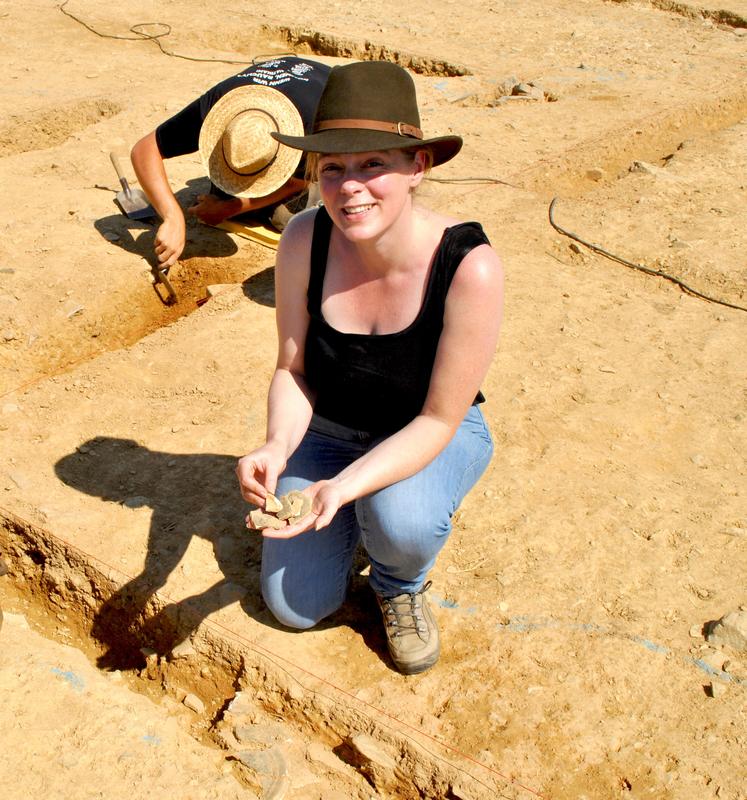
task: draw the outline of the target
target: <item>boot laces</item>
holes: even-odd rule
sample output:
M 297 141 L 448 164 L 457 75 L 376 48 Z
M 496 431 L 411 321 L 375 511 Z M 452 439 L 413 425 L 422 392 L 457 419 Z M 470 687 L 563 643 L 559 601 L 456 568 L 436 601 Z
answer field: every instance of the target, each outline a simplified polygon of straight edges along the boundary
M 432 583 L 428 582 L 418 592 L 399 595 L 392 598 L 382 598 L 384 614 L 387 626 L 392 629 L 390 635 L 396 637 L 405 635 L 409 632 L 413 632 L 419 635 L 427 635 L 428 627 L 422 610 L 423 596 Z

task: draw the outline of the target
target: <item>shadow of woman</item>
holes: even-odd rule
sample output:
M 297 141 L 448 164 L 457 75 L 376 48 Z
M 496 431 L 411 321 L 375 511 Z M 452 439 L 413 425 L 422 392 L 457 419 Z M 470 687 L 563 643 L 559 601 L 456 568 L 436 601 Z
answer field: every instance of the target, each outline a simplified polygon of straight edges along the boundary
M 84 493 L 133 508 L 147 506 L 153 510 L 143 571 L 112 593 L 95 614 L 91 634 L 107 649 L 98 659 L 99 666 L 110 669 L 135 669 L 143 666 L 141 648 L 148 647 L 163 655 L 189 636 L 209 614 L 238 600 L 250 616 L 269 616 L 261 611 L 259 584 L 261 537 L 250 534 L 243 525 L 247 507 L 239 493 L 234 472 L 237 457 L 217 454 L 182 454 L 155 451 L 128 439 L 94 437 L 56 463 L 55 472 L 62 481 Z M 186 552 L 193 536 L 209 540 L 223 577 L 205 591 L 166 606 L 157 595 Z

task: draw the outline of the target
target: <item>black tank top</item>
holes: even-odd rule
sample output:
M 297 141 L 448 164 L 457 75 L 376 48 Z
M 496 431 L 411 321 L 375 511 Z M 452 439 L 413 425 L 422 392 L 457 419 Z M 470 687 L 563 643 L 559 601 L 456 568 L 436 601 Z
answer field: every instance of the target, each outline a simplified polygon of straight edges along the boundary
M 402 331 L 380 335 L 343 333 L 326 324 L 321 311 L 322 294 L 332 223 L 325 209 L 321 206 L 316 213 L 312 243 L 307 306 L 310 318 L 305 347 L 305 371 L 308 384 L 316 393 L 315 413 L 339 424 L 378 435 L 397 431 L 421 412 L 428 390 L 432 369 L 443 324 L 446 297 L 453 277 L 461 261 L 473 248 L 490 242 L 477 222 L 461 223 L 446 229 L 435 254 L 421 309 L 413 322 Z M 483 393 L 478 393 L 475 403 L 484 401 Z

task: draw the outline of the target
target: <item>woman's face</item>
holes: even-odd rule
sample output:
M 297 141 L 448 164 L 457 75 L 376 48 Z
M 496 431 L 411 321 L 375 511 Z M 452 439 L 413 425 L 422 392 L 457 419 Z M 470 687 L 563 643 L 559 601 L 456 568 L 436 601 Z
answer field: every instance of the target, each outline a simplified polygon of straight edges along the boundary
M 425 156 L 423 152 L 407 153 L 400 150 L 385 150 L 351 154 L 324 154 L 319 157 L 318 170 L 320 192 L 325 207 L 333 221 L 350 241 L 362 241 L 373 238 L 387 231 L 400 217 L 403 211 L 411 202 L 411 192 L 422 180 L 425 167 Z

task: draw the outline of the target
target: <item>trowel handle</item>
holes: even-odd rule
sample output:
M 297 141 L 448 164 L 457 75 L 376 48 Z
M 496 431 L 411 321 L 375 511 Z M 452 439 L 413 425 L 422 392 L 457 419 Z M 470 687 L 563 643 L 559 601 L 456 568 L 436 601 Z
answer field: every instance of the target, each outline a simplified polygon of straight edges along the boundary
M 110 158 L 126 196 L 129 200 L 131 197 L 131 191 L 128 182 L 121 169 L 118 156 L 112 151 L 110 154 Z

